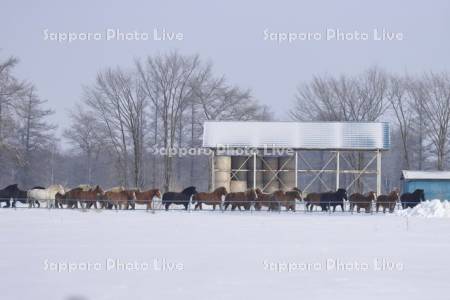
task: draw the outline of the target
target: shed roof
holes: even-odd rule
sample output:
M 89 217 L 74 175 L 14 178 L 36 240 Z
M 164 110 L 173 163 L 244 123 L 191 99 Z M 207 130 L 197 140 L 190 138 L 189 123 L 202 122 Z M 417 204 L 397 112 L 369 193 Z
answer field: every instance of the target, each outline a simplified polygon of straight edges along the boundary
M 426 180 L 441 180 L 445 179 L 446 180 L 450 180 L 450 171 L 417 171 L 403 170 L 402 173 L 402 179 L 407 180 L 419 179 Z
M 252 121 L 248 122 L 238 121 L 209 121 L 204 123 L 203 142 L 203 146 L 209 148 L 242 148 L 246 147 L 253 148 L 281 148 L 331 150 L 388 150 L 390 147 L 390 131 L 389 124 L 384 122 L 258 122 Z

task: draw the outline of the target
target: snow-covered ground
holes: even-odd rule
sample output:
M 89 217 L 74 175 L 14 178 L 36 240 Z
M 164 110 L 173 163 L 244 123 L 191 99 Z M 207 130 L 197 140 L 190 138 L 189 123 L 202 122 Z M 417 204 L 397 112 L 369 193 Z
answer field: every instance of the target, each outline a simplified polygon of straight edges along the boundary
M 0 209 L 0 257 L 1 299 L 271 299 L 450 299 L 450 219 L 409 218 L 393 215 L 302 213 L 239 213 L 164 211 L 153 213 L 142 211 L 86 211 L 31 209 Z

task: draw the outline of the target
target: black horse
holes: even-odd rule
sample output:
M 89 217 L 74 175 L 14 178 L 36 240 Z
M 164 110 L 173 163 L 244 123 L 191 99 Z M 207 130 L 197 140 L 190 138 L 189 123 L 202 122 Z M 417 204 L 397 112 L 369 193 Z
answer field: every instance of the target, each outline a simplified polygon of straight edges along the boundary
M 189 187 L 184 189 L 181 193 L 173 192 L 167 192 L 163 194 L 162 199 L 162 203 L 165 207 L 165 210 L 168 210 L 170 205 L 173 204 L 180 205 L 184 205 L 185 209 L 186 210 L 187 210 L 192 196 L 193 195 L 197 193 L 196 189 L 193 185 Z
M 1 190 L 0 191 L 0 203 L 2 202 L 6 202 L 5 206 L 2 207 L 7 208 L 11 206 L 11 200 L 13 200 L 12 208 L 13 207 L 15 207 L 16 200 L 22 203 L 27 203 L 27 192 L 19 189 L 17 184 L 12 184 Z
M 409 207 L 413 208 L 414 207 L 422 201 L 425 201 L 425 197 L 424 190 L 422 189 L 417 189 L 412 193 L 405 193 L 401 195 L 400 199 L 402 206 L 403 210 Z
M 333 207 L 333 212 L 335 212 L 336 208 L 336 206 L 340 206 L 342 211 L 344 211 L 344 200 L 347 200 L 347 191 L 344 189 L 340 188 L 335 192 L 327 192 L 320 194 L 320 206 L 323 208 L 321 209 L 326 211 L 331 207 Z

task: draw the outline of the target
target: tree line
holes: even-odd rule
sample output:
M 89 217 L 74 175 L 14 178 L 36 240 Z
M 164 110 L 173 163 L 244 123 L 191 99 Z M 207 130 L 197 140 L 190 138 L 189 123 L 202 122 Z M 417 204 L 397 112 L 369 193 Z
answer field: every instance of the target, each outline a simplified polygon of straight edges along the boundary
M 110 68 L 99 71 L 94 81 L 83 87 L 83 96 L 71 111 L 69 123 L 65 125 L 62 136 L 57 135 L 56 126 L 48 120 L 54 112 L 38 94 L 36 87 L 31 83 L 18 79 L 13 72 L 19 61 L 13 57 L 0 60 L 0 163 L 3 170 L 0 180 L 4 185 L 15 181 L 27 187 L 50 184 L 55 182 L 71 185 L 86 183 L 99 183 L 105 186 L 123 185 L 129 187 L 158 186 L 165 190 L 193 184 L 207 190 L 209 175 L 208 158 L 200 156 L 180 157 L 155 153 L 154 149 L 189 147 L 200 147 L 203 122 L 207 120 L 274 120 L 271 109 L 257 101 L 250 90 L 231 84 L 224 75 L 216 75 L 212 63 L 204 61 L 197 55 L 186 55 L 172 51 L 135 60 L 130 66 Z M 287 119 L 302 121 L 390 121 L 392 125 L 392 149 L 385 154 L 384 186 L 397 185 L 401 169 L 447 169 L 449 147 L 450 79 L 448 72 L 429 72 L 418 75 L 389 73 L 374 66 L 357 75 L 326 76 L 316 75 L 308 82 L 299 84 L 292 107 L 287 112 Z M 348 153 L 345 161 L 353 168 L 362 168 L 368 157 L 363 153 Z M 320 162 L 324 160 L 323 153 L 315 153 L 311 159 Z M 364 179 L 357 181 L 357 190 L 364 190 Z

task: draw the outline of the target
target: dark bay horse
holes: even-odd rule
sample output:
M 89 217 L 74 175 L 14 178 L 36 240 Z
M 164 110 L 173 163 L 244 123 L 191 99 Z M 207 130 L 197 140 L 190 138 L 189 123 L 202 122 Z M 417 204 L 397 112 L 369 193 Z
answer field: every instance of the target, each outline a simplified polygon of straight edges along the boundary
M 388 208 L 390 213 L 393 213 L 394 211 L 395 206 L 399 198 L 398 193 L 398 191 L 393 191 L 388 195 L 380 195 L 377 197 L 376 204 L 376 210 L 377 214 L 381 205 L 383 208 L 383 213 L 385 213 L 387 208 Z
M 218 205 L 222 211 L 222 197 L 227 195 L 227 191 L 225 187 L 219 187 L 214 190 L 214 191 L 210 193 L 206 192 L 201 192 L 194 195 L 192 199 L 193 199 L 193 203 L 197 203 L 195 205 L 195 211 L 198 207 L 201 211 L 202 209 L 202 204 L 211 205 L 213 206 L 213 210 L 215 210 Z
M 372 202 L 375 201 L 376 196 L 375 192 L 372 191 L 365 195 L 359 193 L 355 193 L 351 195 L 349 199 L 350 205 L 350 210 L 352 213 L 355 206 L 357 208 L 357 212 L 359 213 L 361 208 L 364 208 L 366 213 L 368 213 L 372 212 Z
M 251 206 L 254 204 L 257 199 L 257 195 L 255 190 L 254 189 L 250 189 L 245 192 L 238 192 L 228 193 L 225 198 L 224 205 L 225 210 L 227 209 L 230 204 L 231 206 L 231 210 L 235 210 L 237 206 L 241 211 L 241 207 L 245 209 L 246 210 L 250 210 Z
M 302 200 L 301 192 L 299 189 L 295 188 L 293 190 L 284 192 L 285 191 L 277 191 L 273 193 L 274 197 L 274 200 L 278 203 L 279 203 L 280 207 L 285 207 L 287 211 L 291 210 L 295 212 L 296 210 L 296 200 Z
M 413 208 L 414 207 L 422 201 L 425 201 L 425 197 L 424 190 L 422 189 L 417 189 L 412 193 L 406 193 L 402 194 L 400 198 L 403 210 L 409 207 Z
M 254 206 L 257 211 L 261 210 L 263 207 L 267 207 L 269 211 L 270 210 L 279 210 L 279 203 L 275 201 L 273 193 L 266 193 L 262 192 L 258 187 L 255 191 L 257 196 Z
M 4 208 L 7 208 L 11 206 L 11 199 L 13 202 L 11 207 L 15 207 L 16 200 L 22 203 L 27 203 L 27 192 L 19 189 L 18 184 L 12 184 L 0 190 L 0 203 L 5 201 L 6 205 L 5 204 Z
M 321 194 L 319 193 L 308 193 L 305 199 L 306 205 L 306 210 L 312 211 L 315 205 L 316 206 L 320 206 L 323 212 L 327 210 L 327 208 L 325 204 L 321 204 L 320 200 L 321 198 Z
M 180 193 L 174 192 L 167 192 L 163 194 L 162 199 L 162 203 L 165 207 L 166 212 L 168 210 L 171 204 L 182 205 L 186 208 L 184 209 L 187 210 L 190 203 L 191 197 L 197 193 L 196 188 L 193 186 L 189 186 L 191 187 L 186 188 L 181 192 Z

